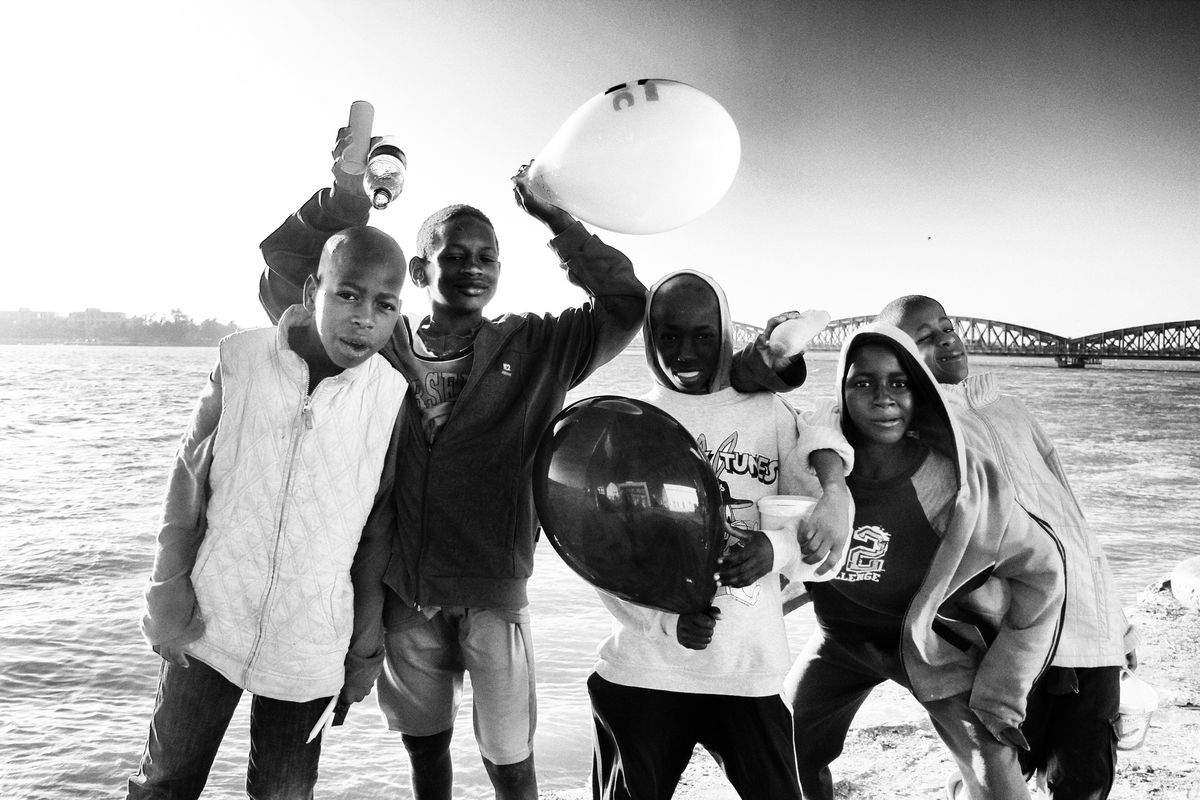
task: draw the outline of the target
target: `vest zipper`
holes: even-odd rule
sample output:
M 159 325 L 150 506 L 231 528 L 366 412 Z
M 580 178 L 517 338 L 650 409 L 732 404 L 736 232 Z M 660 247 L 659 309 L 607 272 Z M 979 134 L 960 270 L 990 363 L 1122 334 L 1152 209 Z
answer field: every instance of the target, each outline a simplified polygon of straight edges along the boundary
M 279 553 L 290 506 L 289 499 L 299 447 L 304 430 L 312 430 L 314 423 L 312 409 L 313 394 L 320 388 L 315 387 L 312 394 L 305 393 L 296 422 L 293 426 L 292 438 L 286 460 L 286 472 L 279 502 L 279 509 L 270 559 L 267 585 L 263 591 L 255 639 L 244 666 L 243 683 L 248 683 L 265 635 L 265 624 L 278 575 Z M 307 364 L 301 359 L 303 378 L 302 386 L 307 390 L 309 380 Z

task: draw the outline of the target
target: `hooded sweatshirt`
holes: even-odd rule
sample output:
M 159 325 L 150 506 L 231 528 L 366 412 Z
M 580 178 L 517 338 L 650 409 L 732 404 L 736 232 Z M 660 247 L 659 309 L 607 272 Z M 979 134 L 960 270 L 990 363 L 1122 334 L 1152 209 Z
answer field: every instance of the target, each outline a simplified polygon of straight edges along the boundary
M 914 694 L 922 703 L 969 692 L 971 709 L 997 738 L 1017 746 L 1028 746 L 1018 729 L 1025 716 L 1025 701 L 1034 681 L 1049 664 L 1057 642 L 1065 594 L 1064 565 L 1061 547 L 1048 528 L 1018 505 L 1013 488 L 999 467 L 981 452 L 967 446 L 956 418 L 950 413 L 941 390 L 907 335 L 894 326 L 877 323 L 861 328 L 845 340 L 838 363 L 835 406 L 827 410 L 834 424 L 843 427 L 848 420 L 842 397 L 849 351 L 868 340 L 885 344 L 897 355 L 910 378 L 917 405 L 910 428 L 926 446 L 953 462 L 955 491 L 948 515 L 935 524 L 938 541 L 922 579 L 904 613 L 899 634 L 900 659 Z M 837 637 L 836 625 L 826 633 Z
M 832 429 L 807 427 L 788 404 L 771 393 L 740 394 L 728 384 L 732 352 L 732 324 L 725 295 L 717 284 L 701 273 L 684 270 L 667 276 L 651 287 L 643 329 L 647 362 L 656 385 L 642 399 L 671 414 L 695 437 L 718 479 L 728 486 L 730 496 L 738 500 L 733 509 L 737 527 L 760 529 L 756 500 L 766 495 L 797 494 L 819 497 L 820 487 L 808 468 L 808 455 L 815 449 L 834 449 L 850 464 L 853 455 L 843 437 Z M 793 580 L 821 580 L 800 560 L 797 539 L 791 530 L 765 531 L 775 552 L 772 571 L 747 588 L 719 587 L 712 604 L 721 610 L 712 641 L 705 650 L 687 649 L 676 638 L 679 615 L 630 603 L 600 591 L 600 596 L 613 618 L 611 635 L 601 643 L 596 670 L 604 679 L 623 685 L 676 692 L 761 697 L 779 693 L 790 663 L 781 605 L 779 572 Z M 649 311 L 663 282 L 683 273 L 706 281 L 719 299 L 721 340 L 719 362 L 706 395 L 677 392 L 657 364 Z
M 1126 653 L 1136 648 L 1137 635 L 1124 616 L 1108 561 L 1097 537 L 1090 529 L 1069 484 L 1054 444 L 1018 398 L 1000 393 L 993 373 L 973 374 L 960 384 L 942 387 L 970 443 L 992 456 L 1013 484 L 1021 506 L 1048 523 L 1065 549 L 1067 570 L 1066 617 L 1052 666 L 1081 668 L 1124 665 Z

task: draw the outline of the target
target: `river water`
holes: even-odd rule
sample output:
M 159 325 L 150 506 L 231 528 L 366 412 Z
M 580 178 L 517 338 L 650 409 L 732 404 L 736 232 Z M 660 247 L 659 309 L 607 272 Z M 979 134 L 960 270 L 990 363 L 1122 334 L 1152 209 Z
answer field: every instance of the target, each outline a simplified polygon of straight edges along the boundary
M 159 503 L 174 447 L 214 358 L 216 349 L 0 345 L 0 798 L 123 798 L 125 782 L 140 755 L 154 698 L 159 659 L 143 644 L 137 629 L 142 587 L 151 566 Z M 999 372 L 1006 390 L 1022 397 L 1057 443 L 1079 500 L 1110 557 L 1124 604 L 1131 605 L 1140 589 L 1185 557 L 1200 554 L 1200 365 L 1126 361 L 1069 371 L 1037 359 L 974 358 L 973 369 Z M 531 587 L 539 701 L 537 763 L 542 788 L 567 790 L 585 787 L 590 760 L 590 718 L 584 682 L 609 622 L 592 589 L 570 572 L 543 541 Z M 324 798 L 408 797 L 407 761 L 397 735 L 386 732 L 373 698 L 353 709 L 344 727 L 332 731 L 324 745 L 318 796 Z M 248 735 L 245 703 L 223 743 L 206 796 L 227 798 L 242 793 Z M 648 380 L 642 353 L 628 350 L 572 394 L 570 400 L 598 394 L 641 395 Z M 454 737 L 457 797 L 484 797 L 490 794 L 464 710 Z M 831 386 L 835 354 L 812 354 L 809 382 L 788 399 L 803 409 Z M 806 608 L 787 618 L 794 652 L 814 624 Z

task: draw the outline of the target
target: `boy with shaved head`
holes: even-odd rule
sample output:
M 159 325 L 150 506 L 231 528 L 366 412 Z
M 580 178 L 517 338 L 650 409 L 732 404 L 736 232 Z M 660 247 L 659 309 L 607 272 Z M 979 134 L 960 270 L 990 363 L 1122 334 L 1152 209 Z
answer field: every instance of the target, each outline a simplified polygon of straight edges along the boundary
M 312 797 L 322 737 L 306 740 L 336 696 L 343 707 L 364 698 L 382 667 L 382 575 L 389 547 L 388 538 L 363 536 L 363 528 L 379 493 L 390 435 L 408 385 L 377 353 L 391 337 L 399 312 L 406 258 L 396 242 L 379 230 L 360 225 L 334 234 L 323 246 L 317 271 L 304 282 L 301 302 L 285 310 L 277 326 L 235 333 L 220 342 L 219 358 L 178 449 L 169 481 L 141 631 L 163 662 L 149 736 L 138 772 L 129 779 L 129 798 L 198 797 L 243 690 L 253 693 L 247 791 L 253 797 Z

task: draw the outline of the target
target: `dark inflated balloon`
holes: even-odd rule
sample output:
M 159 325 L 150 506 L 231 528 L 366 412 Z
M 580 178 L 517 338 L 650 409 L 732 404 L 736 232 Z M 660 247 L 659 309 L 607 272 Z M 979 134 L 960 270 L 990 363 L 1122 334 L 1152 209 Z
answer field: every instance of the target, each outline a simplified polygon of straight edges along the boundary
M 561 411 L 542 438 L 535 459 L 533 479 L 535 503 L 548 539 L 567 564 L 587 581 L 628 601 L 686 614 L 708 608 L 716 588 L 713 577 L 721 550 L 724 527 L 719 484 L 692 436 L 673 417 L 647 403 L 623 397 L 603 396 L 582 400 Z

